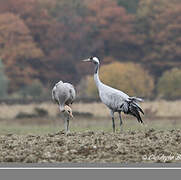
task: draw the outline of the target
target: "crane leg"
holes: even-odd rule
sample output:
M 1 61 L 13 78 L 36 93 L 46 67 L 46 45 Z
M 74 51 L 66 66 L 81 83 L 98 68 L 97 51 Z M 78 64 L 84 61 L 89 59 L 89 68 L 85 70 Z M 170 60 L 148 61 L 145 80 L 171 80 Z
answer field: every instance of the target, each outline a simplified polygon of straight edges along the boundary
M 65 117 L 64 122 L 65 133 L 67 133 L 67 119 Z
M 111 113 L 112 121 L 112 125 L 113 131 L 115 134 L 115 124 L 114 117 L 114 113 L 111 109 L 110 115 Z
M 120 131 L 122 131 L 122 126 L 123 122 L 122 121 L 121 112 L 119 112 L 120 125 Z
M 67 135 L 69 131 L 69 117 L 68 117 L 66 118 L 65 119 L 65 125 L 64 123 L 65 127 L 65 131 Z
M 69 131 L 69 116 L 67 119 L 67 134 Z

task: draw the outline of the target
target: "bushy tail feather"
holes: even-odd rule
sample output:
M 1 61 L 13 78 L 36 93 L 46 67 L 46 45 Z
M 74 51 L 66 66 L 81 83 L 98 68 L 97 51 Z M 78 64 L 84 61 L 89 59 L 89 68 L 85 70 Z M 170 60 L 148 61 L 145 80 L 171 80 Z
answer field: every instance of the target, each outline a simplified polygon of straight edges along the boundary
M 138 122 L 143 123 L 142 119 L 141 118 L 140 114 L 137 108 L 136 107 L 131 105 L 129 109 L 130 110 L 130 114 L 136 117 L 138 121 Z
M 136 109 L 144 115 L 144 113 L 140 106 L 136 103 L 132 103 L 133 107 L 134 105 Z
M 133 106 L 139 111 L 143 114 L 144 114 L 143 110 L 141 108 L 138 104 L 137 102 L 143 102 L 143 99 L 135 97 L 131 97 L 127 98 L 129 99 L 128 103 Z
M 139 112 L 141 112 L 143 114 L 145 113 L 143 111 L 138 104 L 134 102 L 128 102 L 128 114 L 130 114 L 136 117 L 138 121 L 138 122 L 143 123 L 143 121 L 142 120 Z

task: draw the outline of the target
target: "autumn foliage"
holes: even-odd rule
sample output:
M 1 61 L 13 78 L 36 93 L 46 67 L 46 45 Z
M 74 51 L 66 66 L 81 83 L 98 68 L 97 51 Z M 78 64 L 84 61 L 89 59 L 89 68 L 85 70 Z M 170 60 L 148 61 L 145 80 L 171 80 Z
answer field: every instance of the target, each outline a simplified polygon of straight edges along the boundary
M 31 83 L 33 77 L 37 76 L 38 72 L 33 65 L 37 63 L 35 62 L 44 55 L 43 54 L 40 48 L 38 48 L 36 44 L 33 40 L 33 39 L 29 30 L 22 20 L 17 16 L 11 13 L 5 13 L 0 15 L 0 37 L 1 57 L 6 67 L 6 72 L 10 79 L 11 79 L 10 88 L 13 90 L 17 90 L 18 86 L 22 85 L 26 83 Z
M 4 66 L 1 59 L 0 60 L 0 98 L 2 98 L 6 97 L 8 88 L 8 80 L 6 75 L 4 71 Z
M 181 30 L 181 18 L 180 14 L 181 10 L 181 2 L 178 0 L 168 1 L 170 0 L 140 0 L 139 5 L 137 16 L 137 25 L 138 33 L 140 33 L 142 37 L 143 43 L 143 51 L 144 55 L 141 60 L 152 72 L 156 76 L 160 76 L 164 70 L 172 68 L 176 66 L 181 66 L 181 60 L 180 62 L 181 54 L 181 47 L 180 49 L 181 41 L 181 36 L 180 38 Z
M 38 0 L 0 0 L 0 56 L 5 66 L 5 72 L 9 80 L 8 92 L 12 92 L 19 91 L 20 89 L 30 85 L 34 80 L 39 79 L 44 87 L 51 88 L 55 82 L 61 80 L 71 82 L 77 86 L 85 76 L 92 73 L 91 67 L 82 63 L 79 61 L 92 55 L 100 57 L 101 61 L 101 65 L 107 65 L 115 61 L 124 62 L 125 71 L 130 70 L 128 61 L 137 64 L 141 64 L 145 72 L 149 72 L 154 78 L 154 82 L 157 82 L 159 77 L 167 70 L 181 66 L 181 40 L 180 36 L 181 32 L 181 5 L 180 0 L 110 0 Z M 147 93 L 144 91 L 129 90 L 122 88 L 129 93 L 141 93 L 141 96 L 150 96 L 151 92 Z M 134 77 L 139 75 L 134 72 L 130 71 Z
M 157 91 L 159 96 L 169 100 L 175 100 L 181 97 L 181 69 L 175 68 L 174 68 L 170 70 L 165 72 L 164 73 L 159 79 L 157 86 Z

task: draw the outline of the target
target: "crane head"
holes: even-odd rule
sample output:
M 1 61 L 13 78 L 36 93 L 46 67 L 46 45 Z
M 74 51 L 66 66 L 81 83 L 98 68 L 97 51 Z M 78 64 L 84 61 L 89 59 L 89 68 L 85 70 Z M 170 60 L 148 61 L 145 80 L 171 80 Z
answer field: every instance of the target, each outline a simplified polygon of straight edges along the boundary
M 99 59 L 96 57 L 91 56 L 91 57 L 88 58 L 83 60 L 85 62 L 93 62 L 95 64 L 100 64 Z
M 68 114 L 69 117 L 73 118 L 72 109 L 71 110 L 70 106 L 66 105 L 64 107 L 64 112 Z

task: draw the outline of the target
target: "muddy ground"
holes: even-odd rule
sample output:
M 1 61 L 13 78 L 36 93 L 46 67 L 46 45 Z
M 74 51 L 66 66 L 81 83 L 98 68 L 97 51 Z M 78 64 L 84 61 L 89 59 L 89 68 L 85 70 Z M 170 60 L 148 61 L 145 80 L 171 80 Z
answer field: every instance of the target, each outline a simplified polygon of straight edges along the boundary
M 40 135 L 21 135 L 9 134 L 0 136 L 0 162 L 24 162 L 28 163 L 65 162 L 98 162 L 102 163 L 106 162 L 113 163 L 144 162 L 181 162 L 181 130 L 173 130 L 161 131 L 150 129 L 143 132 L 136 131 L 132 131 L 121 133 L 97 132 L 89 131 L 78 133 L 71 133 L 66 136 L 63 131 L 54 134 Z

